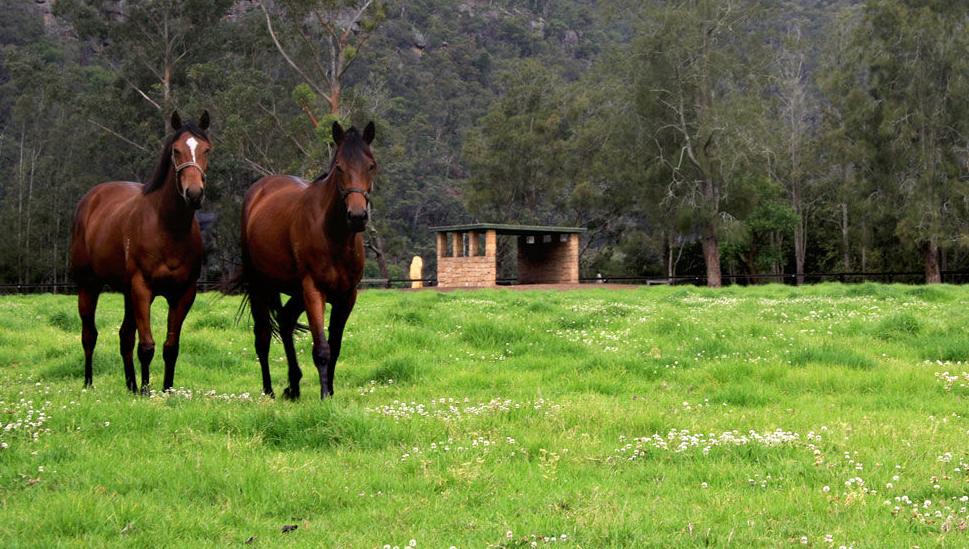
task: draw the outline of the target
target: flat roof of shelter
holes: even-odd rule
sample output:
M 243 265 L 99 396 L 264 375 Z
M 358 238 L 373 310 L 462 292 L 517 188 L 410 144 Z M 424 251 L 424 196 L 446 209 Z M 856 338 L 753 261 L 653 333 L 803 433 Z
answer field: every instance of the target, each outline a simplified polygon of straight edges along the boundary
M 446 226 L 430 227 L 431 230 L 437 232 L 457 232 L 480 231 L 494 230 L 496 234 L 505 235 L 537 235 L 553 233 L 562 233 L 567 234 L 584 233 L 588 229 L 576 227 L 542 226 L 479 223 L 473 224 Z

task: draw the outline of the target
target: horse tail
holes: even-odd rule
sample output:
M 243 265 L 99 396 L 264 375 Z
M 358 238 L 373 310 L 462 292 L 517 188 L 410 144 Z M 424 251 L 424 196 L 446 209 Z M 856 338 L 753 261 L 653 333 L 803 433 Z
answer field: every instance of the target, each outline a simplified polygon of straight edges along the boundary
M 251 296 L 251 290 L 245 267 L 241 265 L 220 281 L 219 290 L 223 295 L 242 295 L 242 299 L 236 314 L 236 323 L 241 322 L 250 306 Z M 279 292 L 271 294 L 268 304 L 270 329 L 274 339 L 279 340 L 280 334 L 279 317 L 283 310 Z M 309 327 L 302 323 L 294 322 L 294 331 L 302 333 L 309 333 Z
M 224 295 L 242 295 L 242 299 L 235 316 L 235 323 L 239 324 L 249 308 L 249 286 L 244 267 L 238 266 L 227 274 L 223 276 L 218 286 L 218 291 Z

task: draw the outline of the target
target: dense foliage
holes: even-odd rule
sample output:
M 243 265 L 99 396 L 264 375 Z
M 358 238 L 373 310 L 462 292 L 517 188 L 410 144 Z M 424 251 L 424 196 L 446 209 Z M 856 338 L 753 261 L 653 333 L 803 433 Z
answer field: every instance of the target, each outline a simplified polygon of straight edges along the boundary
M 281 172 L 314 178 L 325 169 L 330 151 L 330 121 L 377 122 L 381 166 L 369 249 L 375 254 L 369 273 L 400 276 L 414 254 L 422 255 L 433 270 L 433 239 L 428 226 L 471 221 L 579 225 L 590 229 L 581 255 L 584 275 L 706 274 L 715 285 L 721 270 L 729 274 L 924 270 L 928 281 L 938 281 L 940 271 L 969 268 L 966 219 L 969 148 L 968 8 L 964 3 L 921 0 L 659 0 L 629 3 L 622 0 L 355 0 L 216 1 L 0 0 L 0 232 L 0 283 L 66 281 L 66 249 L 74 203 L 91 185 L 110 179 L 142 180 L 150 172 L 172 108 L 190 117 L 205 108 L 213 113 L 215 142 L 207 213 L 216 220 L 207 231 L 208 279 L 230 268 L 236 259 L 238 212 L 244 189 L 261 174 Z

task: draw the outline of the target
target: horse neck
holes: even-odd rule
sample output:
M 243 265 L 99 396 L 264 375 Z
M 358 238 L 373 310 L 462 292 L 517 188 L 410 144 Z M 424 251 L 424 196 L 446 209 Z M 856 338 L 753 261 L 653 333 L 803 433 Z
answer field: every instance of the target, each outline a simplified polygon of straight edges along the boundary
M 344 242 L 350 242 L 358 234 L 350 230 L 346 212 L 346 206 L 338 190 L 340 184 L 338 171 L 333 170 L 326 178 L 311 184 L 308 190 L 308 210 L 316 219 L 311 220 L 311 224 L 321 226 L 327 235 L 331 236 L 333 241 Z
M 174 167 L 171 167 L 162 188 L 148 195 L 149 201 L 158 212 L 160 220 L 173 232 L 185 231 L 191 228 L 194 218 L 195 210 L 189 206 L 185 200 L 178 192 Z

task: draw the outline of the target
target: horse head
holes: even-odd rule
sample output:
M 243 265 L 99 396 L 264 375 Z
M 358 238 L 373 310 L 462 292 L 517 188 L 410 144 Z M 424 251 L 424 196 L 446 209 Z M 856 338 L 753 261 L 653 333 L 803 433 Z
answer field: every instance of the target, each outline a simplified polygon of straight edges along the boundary
M 190 122 L 183 124 L 177 111 L 172 113 L 171 124 L 172 128 L 175 132 L 171 145 L 171 160 L 172 166 L 175 171 L 176 189 L 179 195 L 194 209 L 200 208 L 204 197 L 208 154 L 211 150 L 211 144 L 205 132 L 209 126 L 210 120 L 208 111 L 204 111 L 200 117 L 197 125 Z
M 375 127 L 373 121 L 368 124 L 361 135 L 354 126 L 345 131 L 338 122 L 333 122 L 332 135 L 337 148 L 331 168 L 335 183 L 345 205 L 348 225 L 354 233 L 364 231 L 369 218 L 370 208 L 370 197 L 378 166 L 370 147 L 375 135 Z

